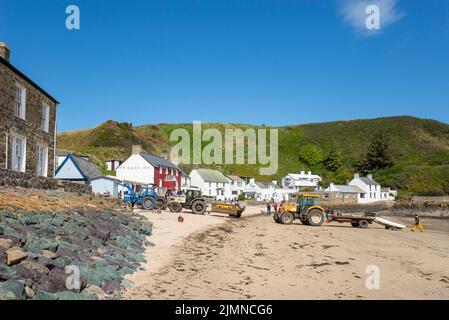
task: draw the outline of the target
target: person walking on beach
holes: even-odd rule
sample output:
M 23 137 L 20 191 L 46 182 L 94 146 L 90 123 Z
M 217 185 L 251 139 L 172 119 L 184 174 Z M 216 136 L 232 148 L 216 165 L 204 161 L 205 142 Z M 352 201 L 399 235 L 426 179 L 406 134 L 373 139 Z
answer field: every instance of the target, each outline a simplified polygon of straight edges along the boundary
M 423 226 L 420 221 L 420 218 L 418 214 L 416 214 L 415 217 L 415 223 L 412 228 L 411 231 L 414 232 L 418 227 L 421 232 L 424 232 L 423 227 Z
M 267 216 L 270 216 L 271 214 L 271 205 L 270 201 L 267 200 L 266 203 L 267 212 Z

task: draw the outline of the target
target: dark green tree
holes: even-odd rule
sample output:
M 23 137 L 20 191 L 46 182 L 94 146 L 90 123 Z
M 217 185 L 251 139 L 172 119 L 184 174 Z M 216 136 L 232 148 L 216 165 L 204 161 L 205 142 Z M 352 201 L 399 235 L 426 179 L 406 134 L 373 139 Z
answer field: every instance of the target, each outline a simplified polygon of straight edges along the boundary
M 324 161 L 324 164 L 329 171 L 335 172 L 342 166 L 343 162 L 343 156 L 341 151 L 334 141 L 331 142 L 331 147 L 329 153 Z
M 390 136 L 385 133 L 386 132 L 381 131 L 373 135 L 371 142 L 369 146 L 366 155 L 362 159 L 356 166 L 356 167 L 360 173 L 365 174 L 382 169 L 384 169 L 392 166 L 394 163 L 391 151 L 391 143 Z

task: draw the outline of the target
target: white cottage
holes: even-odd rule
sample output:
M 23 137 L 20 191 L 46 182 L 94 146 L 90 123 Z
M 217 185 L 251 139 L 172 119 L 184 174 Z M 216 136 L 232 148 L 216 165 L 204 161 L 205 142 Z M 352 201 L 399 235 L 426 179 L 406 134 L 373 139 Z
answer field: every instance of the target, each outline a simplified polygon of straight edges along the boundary
M 85 183 L 86 185 L 90 185 L 92 179 L 103 175 L 100 170 L 95 164 L 83 157 L 81 157 L 71 154 L 69 154 L 62 163 L 57 169 L 55 175 L 56 179 L 72 181 L 77 181 Z
M 200 189 L 203 195 L 212 197 L 216 199 L 221 201 L 226 200 L 230 198 L 230 194 L 227 192 L 231 189 L 229 188 L 230 180 L 220 172 L 216 170 L 208 169 L 195 169 L 190 173 L 191 183 L 191 187 L 196 187 Z
M 225 193 L 229 194 L 229 198 L 232 200 L 237 200 L 239 195 L 243 193 L 246 187 L 246 185 L 245 180 L 240 177 L 231 175 L 227 175 L 226 177 L 228 178 L 230 182 L 228 186 L 229 186 L 229 190 Z
M 271 201 L 272 199 L 277 202 L 288 201 L 290 192 L 290 190 L 283 188 L 278 188 L 276 181 L 270 182 L 258 182 L 251 178 L 249 182 L 246 186 L 244 193 L 248 198 L 252 198 L 258 201 Z
M 354 176 L 354 179 L 349 182 L 349 186 L 356 186 L 364 192 L 359 194 L 358 203 L 370 203 L 374 202 L 394 200 L 396 191 L 388 189 L 382 189 L 380 184 L 374 180 L 372 175 L 370 173 L 365 177 L 361 177 L 357 172 Z
M 322 179 L 319 175 L 312 174 L 311 170 L 307 172 L 302 171 L 298 174 L 292 173 L 287 174 L 286 176 L 282 178 L 282 187 L 290 190 L 299 191 L 312 188 L 316 190 L 320 190 L 318 184 Z

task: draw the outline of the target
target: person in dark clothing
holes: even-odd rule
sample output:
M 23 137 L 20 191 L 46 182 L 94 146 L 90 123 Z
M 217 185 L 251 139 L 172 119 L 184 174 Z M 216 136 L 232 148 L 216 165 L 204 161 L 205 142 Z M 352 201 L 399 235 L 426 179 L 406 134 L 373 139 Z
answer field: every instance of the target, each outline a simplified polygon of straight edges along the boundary
M 267 201 L 266 205 L 267 209 L 267 216 L 270 216 L 271 214 L 271 205 L 270 201 Z

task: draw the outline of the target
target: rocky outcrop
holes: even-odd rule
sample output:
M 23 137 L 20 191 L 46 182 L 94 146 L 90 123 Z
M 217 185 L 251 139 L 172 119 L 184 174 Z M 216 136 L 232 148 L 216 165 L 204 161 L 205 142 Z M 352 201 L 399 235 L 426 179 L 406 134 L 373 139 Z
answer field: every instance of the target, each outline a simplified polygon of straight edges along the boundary
M 85 299 L 105 298 L 116 293 L 123 285 L 124 276 L 134 272 L 144 259 L 144 248 L 148 244 L 146 238 L 152 232 L 152 225 L 140 215 L 126 214 L 112 210 L 98 212 L 94 209 L 87 210 L 62 214 L 54 214 L 39 212 L 22 212 L 0 211 L 0 299 L 34 299 L 38 300 Z

